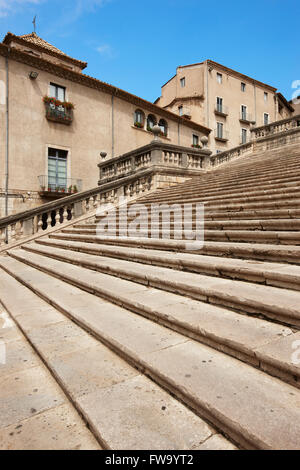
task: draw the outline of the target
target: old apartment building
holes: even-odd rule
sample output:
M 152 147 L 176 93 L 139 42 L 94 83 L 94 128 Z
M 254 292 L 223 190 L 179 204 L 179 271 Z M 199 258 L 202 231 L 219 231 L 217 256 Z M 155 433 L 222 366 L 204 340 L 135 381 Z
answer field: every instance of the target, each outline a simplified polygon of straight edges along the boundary
M 209 147 L 214 153 L 223 151 L 247 142 L 250 138 L 250 126 L 258 127 L 291 116 L 293 112 L 293 106 L 273 87 L 210 60 L 206 60 L 205 62 L 178 67 L 176 74 L 162 87 L 161 97 L 154 103 L 162 108 L 173 112 L 190 120 L 206 126 L 212 129 L 209 139 Z M 193 138 L 194 145 L 198 145 L 198 138 L 196 134 Z
M 197 135 L 199 140 L 211 132 L 208 128 L 157 106 L 143 99 L 83 74 L 86 63 L 68 56 L 33 33 L 25 36 L 18 36 L 8 33 L 0 47 L 0 117 L 1 121 L 0 138 L 0 216 L 5 215 L 4 196 L 7 178 L 9 191 L 9 214 L 30 208 L 58 197 L 97 186 L 98 176 L 97 165 L 101 159 L 100 152 L 107 152 L 107 159 L 124 153 L 147 144 L 153 140 L 152 127 L 157 123 L 161 128 L 161 138 L 166 142 L 189 147 L 193 144 L 193 135 Z

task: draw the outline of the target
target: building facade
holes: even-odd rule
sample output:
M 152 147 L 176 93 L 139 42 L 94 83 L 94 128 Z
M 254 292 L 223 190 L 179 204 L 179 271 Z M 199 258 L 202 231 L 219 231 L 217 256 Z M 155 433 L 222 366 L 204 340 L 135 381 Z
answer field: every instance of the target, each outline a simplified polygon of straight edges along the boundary
M 291 116 L 293 112 L 293 106 L 273 87 L 258 81 L 210 60 L 201 63 L 178 67 L 176 74 L 162 87 L 161 96 L 155 103 L 163 109 L 168 110 L 190 120 L 206 126 L 212 129 L 209 139 L 209 148 L 215 153 L 221 152 L 246 142 L 250 140 L 250 128 L 264 125 L 277 120 L 284 119 Z M 198 143 L 197 134 L 193 138 L 194 145 Z
M 100 160 L 100 152 L 107 152 L 107 159 L 150 143 L 153 139 L 152 127 L 157 123 L 161 128 L 161 138 L 167 142 L 189 147 L 193 144 L 193 136 L 197 135 L 199 140 L 204 136 L 209 136 L 210 130 L 206 126 L 193 122 L 131 94 L 82 73 L 87 63 L 72 58 L 34 34 L 19 36 L 8 33 L 0 47 L 0 117 L 1 121 L 0 136 L 0 216 L 5 215 L 5 190 L 8 181 L 9 203 L 8 214 L 28 209 L 70 193 L 88 189 L 97 186 L 98 176 L 97 165 Z

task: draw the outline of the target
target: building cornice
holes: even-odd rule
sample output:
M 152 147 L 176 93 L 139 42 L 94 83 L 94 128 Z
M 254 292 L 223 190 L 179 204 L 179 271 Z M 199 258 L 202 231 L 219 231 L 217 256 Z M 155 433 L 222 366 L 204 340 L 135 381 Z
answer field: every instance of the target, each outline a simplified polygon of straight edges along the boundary
M 9 45 L 11 41 L 13 41 L 24 46 L 31 47 L 41 52 L 71 63 L 77 66 L 83 70 L 87 67 L 87 63 L 73 58 L 67 55 L 62 52 L 61 53 L 44 47 L 35 43 L 27 41 L 23 37 L 17 36 L 12 33 L 8 32 L 3 40 L 3 44 Z
M 200 101 L 204 100 L 204 96 L 202 95 L 190 95 L 192 96 L 181 97 L 177 97 L 172 100 L 169 104 L 163 107 L 164 109 L 170 106 L 172 106 L 177 102 L 181 102 L 195 100 Z
M 244 80 L 261 87 L 266 88 L 275 93 L 277 90 L 277 88 L 271 86 L 241 73 L 234 70 L 211 60 L 207 60 L 206 63 L 211 66 L 226 73 Z
M 44 59 L 29 55 L 15 48 L 7 46 L 6 44 L 0 43 L 0 55 L 7 57 L 12 60 L 34 67 L 38 69 L 68 80 L 109 94 L 135 105 L 148 111 L 174 121 L 185 126 L 195 129 L 207 135 L 211 132 L 211 129 L 192 121 L 188 121 L 181 117 L 154 104 L 137 96 L 87 75 L 64 68 L 63 65 L 58 65 Z

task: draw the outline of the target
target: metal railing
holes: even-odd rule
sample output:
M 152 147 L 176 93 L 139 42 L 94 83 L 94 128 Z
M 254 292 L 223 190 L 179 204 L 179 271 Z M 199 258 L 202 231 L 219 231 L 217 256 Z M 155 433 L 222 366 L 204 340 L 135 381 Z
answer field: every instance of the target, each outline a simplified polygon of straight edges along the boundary
M 225 115 L 223 116 L 227 116 L 229 114 L 229 110 L 228 106 L 224 106 L 223 104 L 218 104 L 218 102 L 215 106 L 215 113 Z
M 221 129 L 216 128 L 214 134 L 216 139 L 227 141 L 229 138 L 229 132 L 227 130 Z
M 46 175 L 39 175 L 38 178 L 40 186 L 40 191 L 46 193 L 60 193 L 73 194 L 82 191 L 82 179 L 66 178 L 61 177 L 53 178 Z
M 253 119 L 252 114 L 251 114 L 247 112 L 240 112 L 240 121 L 249 122 L 247 123 L 252 123 L 253 121 Z
M 61 105 L 58 106 L 53 103 L 45 103 L 46 113 L 46 118 L 51 121 L 58 122 L 68 125 L 72 124 L 73 118 L 73 109 L 70 109 L 65 107 Z

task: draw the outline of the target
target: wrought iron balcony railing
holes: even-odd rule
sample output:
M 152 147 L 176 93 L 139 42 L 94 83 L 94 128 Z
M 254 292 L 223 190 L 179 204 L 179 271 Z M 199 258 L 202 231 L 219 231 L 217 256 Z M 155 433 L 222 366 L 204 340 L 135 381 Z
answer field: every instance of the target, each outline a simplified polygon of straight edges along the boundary
M 223 105 L 224 104 L 216 104 L 215 107 L 215 114 L 219 114 L 225 116 L 227 116 L 229 112 L 228 107 Z
M 217 129 L 219 128 L 215 129 L 215 139 L 217 140 L 224 141 L 228 141 L 229 137 L 229 133 L 228 131 L 223 129 Z
M 240 121 L 248 123 L 254 123 L 253 117 L 252 114 L 251 114 L 247 112 L 241 112 L 240 115 Z
M 40 186 L 40 192 L 45 196 L 51 197 L 68 195 L 77 193 L 82 191 L 82 179 L 63 178 L 59 177 L 55 178 L 52 178 L 47 175 L 42 175 L 38 177 Z
M 62 105 L 58 105 L 54 103 L 50 102 L 49 103 L 45 103 L 46 113 L 46 118 L 51 121 L 62 123 L 68 125 L 72 124 L 73 118 L 73 110 L 72 108 L 68 108 Z

